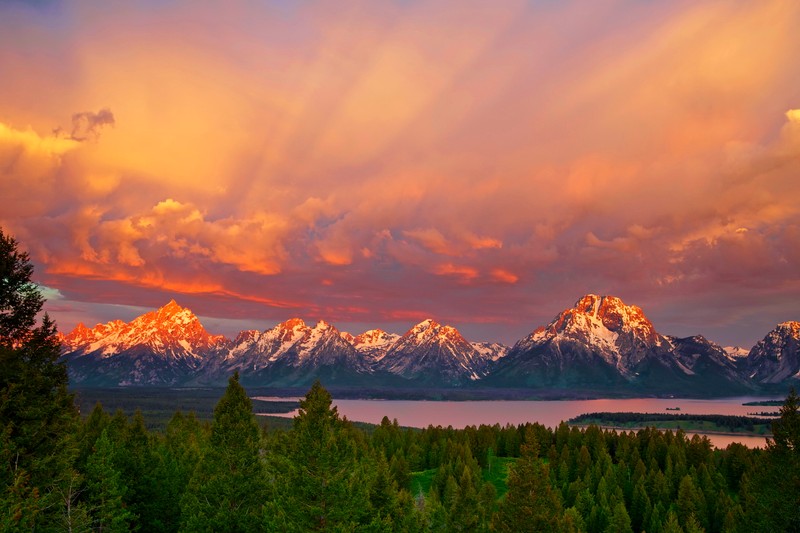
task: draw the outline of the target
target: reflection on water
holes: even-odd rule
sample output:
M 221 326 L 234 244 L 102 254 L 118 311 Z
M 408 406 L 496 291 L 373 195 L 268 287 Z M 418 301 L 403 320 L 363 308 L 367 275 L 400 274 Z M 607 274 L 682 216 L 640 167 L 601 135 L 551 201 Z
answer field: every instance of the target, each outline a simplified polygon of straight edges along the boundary
M 396 419 L 401 426 L 424 427 L 431 425 L 451 426 L 459 429 L 469 425 L 518 424 L 529 422 L 538 422 L 551 428 L 556 426 L 563 420 L 567 420 L 581 414 L 601 411 L 618 412 L 714 414 L 746 416 L 749 412 L 778 411 L 779 407 L 747 406 L 741 405 L 746 402 L 765 399 L 750 397 L 729 398 L 705 400 L 691 399 L 613 399 L 546 401 L 433 401 L 393 400 L 357 400 L 335 399 L 334 403 L 340 414 L 351 420 L 378 424 L 385 415 L 391 420 Z M 723 448 L 734 441 L 752 447 L 764 447 L 765 441 L 764 437 L 707 434 L 714 446 Z M 294 417 L 296 411 L 279 416 Z

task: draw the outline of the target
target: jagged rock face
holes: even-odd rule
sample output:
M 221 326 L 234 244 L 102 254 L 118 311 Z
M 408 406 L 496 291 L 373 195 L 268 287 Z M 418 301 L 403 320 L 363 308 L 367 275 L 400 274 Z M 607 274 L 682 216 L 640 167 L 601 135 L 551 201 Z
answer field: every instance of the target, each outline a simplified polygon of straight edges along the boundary
M 727 357 L 733 361 L 737 361 L 743 359 L 749 354 L 750 350 L 739 346 L 727 346 L 722 349 L 726 352 Z
M 739 371 L 736 361 L 732 359 L 725 349 L 701 336 L 701 335 L 685 338 L 667 337 L 672 348 L 671 352 L 672 358 L 678 366 L 687 376 L 701 379 L 705 387 L 720 390 L 737 385 L 741 388 L 751 388 L 747 380 Z
M 721 348 L 698 336 L 693 343 L 686 339 L 669 338 L 658 333 L 639 307 L 627 305 L 618 298 L 610 296 L 587 295 L 577 301 L 573 307 L 562 312 L 546 327 L 538 329 L 515 345 L 508 354 L 495 365 L 487 382 L 529 386 L 576 387 L 607 389 L 632 386 L 662 392 L 670 387 L 689 387 L 704 380 L 711 380 L 719 387 L 730 385 L 734 391 L 743 386 L 734 366 Z
M 372 329 L 358 335 L 352 339 L 352 343 L 359 352 L 371 358 L 374 362 L 378 362 L 385 356 L 388 351 L 399 339 L 400 335 L 389 333 L 379 329 Z
M 564 359 L 577 364 L 591 362 L 598 358 L 614 368 L 623 376 L 632 376 L 636 365 L 652 352 L 661 353 L 666 339 L 658 333 L 639 307 L 626 305 L 618 298 L 610 296 L 587 295 L 577 301 L 574 307 L 561 312 L 547 327 L 538 329 L 515 345 L 510 352 L 515 355 L 538 350 L 546 362 L 564 367 Z M 540 350 L 544 345 L 549 345 L 551 350 Z
M 452 384 L 467 380 L 476 380 L 485 375 L 489 362 L 479 351 L 463 338 L 455 328 L 441 325 L 429 319 L 414 326 L 394 343 L 380 362 L 380 368 L 397 375 L 411 379 L 435 380 L 440 379 Z
M 86 327 L 83 323 L 79 323 L 72 332 L 67 335 L 58 334 L 64 348 L 64 352 L 73 352 L 83 347 L 97 342 L 113 334 L 126 325 L 120 320 L 115 320 L 104 324 L 98 324 L 91 329 Z
M 472 342 L 471 344 L 481 355 L 484 359 L 491 362 L 495 362 L 504 357 L 508 354 L 510 348 L 500 343 L 480 342 Z
M 90 329 L 80 325 L 64 339 L 64 349 L 71 381 L 75 384 L 109 383 L 119 385 L 173 385 L 182 382 L 187 374 L 199 370 L 205 357 L 225 344 L 227 340 L 222 336 L 210 335 L 191 311 L 180 306 L 173 300 L 160 309 L 141 316 L 128 324 L 116 321 Z
M 363 359 L 337 329 L 323 320 L 313 327 L 307 326 L 300 318 L 293 318 L 261 333 L 257 332 L 250 332 L 245 336 L 240 335 L 223 357 L 222 367 L 226 373 L 233 370 L 261 372 L 274 367 L 316 367 L 342 365 L 359 372 L 365 372 L 367 366 Z
M 182 308 L 173 299 L 165 306 L 155 311 L 147 313 L 126 324 L 118 320 L 104 325 L 98 325 L 90 330 L 80 325 L 71 333 L 65 337 L 67 348 L 75 346 L 72 350 L 73 355 L 92 355 L 100 357 L 115 356 L 133 349 L 144 348 L 151 350 L 153 354 L 164 358 L 185 359 L 201 359 L 204 355 L 226 341 L 225 337 L 208 334 L 197 317 L 188 309 Z
M 625 305 L 618 297 L 586 295 L 543 327 L 516 343 L 511 350 L 498 343 L 468 343 L 456 329 L 427 319 L 400 336 L 375 329 L 353 337 L 320 320 L 313 328 L 296 317 L 264 331 L 243 331 L 232 341 L 208 333 L 193 313 L 174 302 L 127 323 L 115 321 L 89 328 L 80 323 L 71 333 L 60 337 L 72 384 L 85 386 L 223 384 L 232 371 L 239 371 L 243 381 L 251 385 L 299 386 L 319 378 L 338 385 L 389 385 L 460 386 L 479 380 L 488 386 L 575 388 L 600 391 L 623 390 L 645 394 L 730 394 L 750 392 L 757 382 L 763 387 L 800 380 L 800 322 L 781 323 L 743 358 L 699 336 L 679 338 L 660 335 L 638 307 Z
M 800 322 L 794 321 L 788 321 L 780 324 L 753 347 L 749 355 L 741 362 L 749 378 L 763 384 L 777 384 L 787 382 L 797 382 L 800 378 Z

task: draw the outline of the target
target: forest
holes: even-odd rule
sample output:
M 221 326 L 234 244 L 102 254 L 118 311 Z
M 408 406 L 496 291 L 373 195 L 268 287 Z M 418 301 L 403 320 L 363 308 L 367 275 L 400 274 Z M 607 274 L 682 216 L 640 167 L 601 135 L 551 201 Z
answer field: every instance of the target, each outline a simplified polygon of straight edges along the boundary
M 583 425 L 594 424 L 604 426 L 620 427 L 626 429 L 652 426 L 662 428 L 666 427 L 675 429 L 694 430 L 698 429 L 715 431 L 761 433 L 770 427 L 772 420 L 767 418 L 760 418 L 748 416 L 695 414 L 616 412 L 599 412 L 582 414 L 569 420 L 569 424 Z
M 606 431 L 593 424 L 583 429 L 563 423 L 553 429 L 537 424 L 411 430 L 385 418 L 380 425 L 362 429 L 339 415 L 326 388 L 316 382 L 300 402 L 300 411 L 286 429 L 259 424 L 246 391 L 233 374 L 209 421 L 200 421 L 191 413 L 176 412 L 163 430 L 150 430 L 140 411 L 129 417 L 119 410 L 111 415 L 99 404 L 82 418 L 70 391 L 65 368 L 58 363 L 59 349 L 55 326 L 46 315 L 37 325 L 44 298 L 30 281 L 32 269 L 26 254 L 18 251 L 14 240 L 0 233 L 0 495 L 0 529 L 4 531 L 372 531 L 452 531 L 677 532 L 718 531 L 767 532 L 800 530 L 800 398 L 791 390 L 763 450 L 735 444 L 716 450 L 706 438 L 650 428 L 633 431 Z

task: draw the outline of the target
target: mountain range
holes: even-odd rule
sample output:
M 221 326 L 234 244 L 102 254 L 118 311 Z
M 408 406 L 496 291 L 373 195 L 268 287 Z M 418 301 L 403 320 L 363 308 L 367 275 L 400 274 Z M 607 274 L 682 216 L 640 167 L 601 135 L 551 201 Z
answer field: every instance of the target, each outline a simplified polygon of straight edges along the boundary
M 196 386 L 221 384 L 237 370 L 243 383 L 253 386 L 305 386 L 319 378 L 327 385 L 353 387 L 392 387 L 587 391 L 591 393 L 720 396 L 777 390 L 800 380 L 800 322 L 783 322 L 748 351 L 740 348 L 724 348 L 700 336 L 681 338 L 658 333 L 639 307 L 627 305 L 616 297 L 589 294 L 579 299 L 574 306 L 561 312 L 546 326 L 540 327 L 510 347 L 497 343 L 468 342 L 455 328 L 427 318 L 401 335 L 373 329 L 354 336 L 322 320 L 312 326 L 295 317 L 264 331 L 244 330 L 233 339 L 209 334 L 191 311 L 172 301 L 160 309 L 145 314 L 128 323 L 114 321 L 89 328 L 80 323 L 71 333 L 61 336 L 63 357 L 73 386 Z

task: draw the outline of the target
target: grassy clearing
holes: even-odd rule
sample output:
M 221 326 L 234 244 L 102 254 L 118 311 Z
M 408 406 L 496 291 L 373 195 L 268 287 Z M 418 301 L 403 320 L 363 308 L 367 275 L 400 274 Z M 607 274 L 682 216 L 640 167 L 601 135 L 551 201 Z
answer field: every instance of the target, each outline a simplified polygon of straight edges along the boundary
M 428 495 L 432 481 L 437 469 L 433 468 L 424 471 L 412 472 L 411 477 L 411 494 L 415 496 L 421 493 L 424 495 Z
M 508 489 L 507 484 L 509 466 L 513 465 L 517 459 L 504 457 L 491 457 L 488 467 L 483 470 L 483 479 L 490 482 L 494 485 L 497 492 L 498 499 L 505 495 Z

